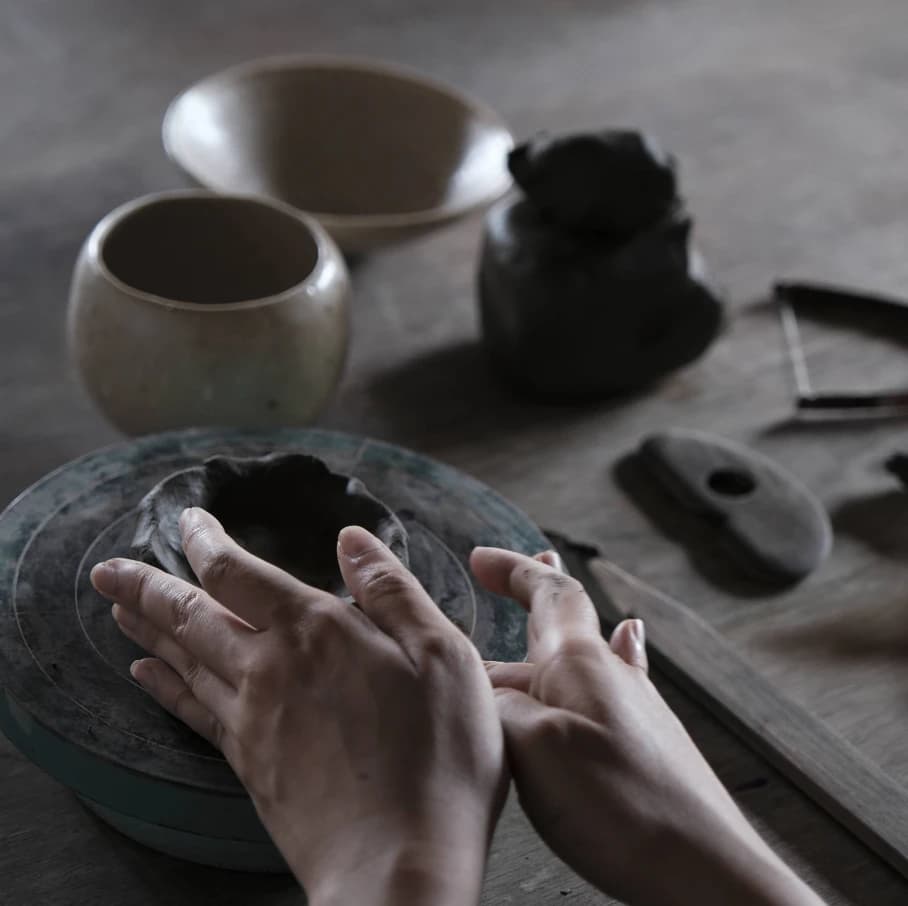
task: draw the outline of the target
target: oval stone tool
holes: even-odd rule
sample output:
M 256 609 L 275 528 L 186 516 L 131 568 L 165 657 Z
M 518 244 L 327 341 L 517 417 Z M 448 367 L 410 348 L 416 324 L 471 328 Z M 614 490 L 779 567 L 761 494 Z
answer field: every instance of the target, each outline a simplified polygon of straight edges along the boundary
M 742 445 L 711 434 L 689 430 L 676 429 L 652 435 L 644 440 L 637 457 L 681 505 L 717 524 L 730 547 L 748 567 L 767 579 L 782 582 L 795 582 L 805 577 L 823 561 L 831 549 L 832 531 L 826 511 L 812 493 L 793 476 L 772 460 Z

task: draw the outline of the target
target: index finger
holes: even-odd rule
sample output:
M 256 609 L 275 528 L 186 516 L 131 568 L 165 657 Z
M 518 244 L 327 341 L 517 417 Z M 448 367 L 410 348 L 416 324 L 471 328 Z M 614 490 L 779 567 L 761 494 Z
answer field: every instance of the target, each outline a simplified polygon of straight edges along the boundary
M 491 592 L 513 598 L 529 611 L 528 632 L 529 660 L 538 662 L 551 656 L 569 641 L 601 639 L 601 630 L 597 613 L 581 583 L 557 569 L 532 557 L 498 548 L 476 547 L 471 556 L 471 567 L 482 585 Z
M 220 522 L 205 510 L 193 507 L 183 512 L 180 523 L 184 553 L 201 585 L 212 597 L 256 629 L 265 629 L 299 613 L 306 603 L 335 600 L 333 595 L 308 585 L 276 566 L 261 559 L 243 548 L 227 534 Z
M 175 641 L 199 663 L 232 684 L 237 664 L 243 662 L 244 643 L 257 631 L 221 605 L 201 589 L 149 565 L 132 560 L 119 558 L 98 564 L 92 571 L 90 579 L 99 593 L 145 619 L 159 632 Z

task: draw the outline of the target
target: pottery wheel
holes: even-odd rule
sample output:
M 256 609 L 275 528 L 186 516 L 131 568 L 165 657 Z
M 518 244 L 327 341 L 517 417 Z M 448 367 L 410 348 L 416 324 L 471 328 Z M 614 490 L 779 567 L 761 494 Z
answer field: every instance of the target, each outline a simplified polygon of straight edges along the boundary
M 142 652 L 116 630 L 107 604 L 91 587 L 88 573 L 95 562 L 115 556 L 130 556 L 138 501 L 162 478 L 214 455 L 257 456 L 273 451 L 306 452 L 322 458 L 333 470 L 358 477 L 399 516 L 409 532 L 411 568 L 446 614 L 474 641 L 484 658 L 521 661 L 525 653 L 525 618 L 518 605 L 478 588 L 467 567 L 469 552 L 479 543 L 534 553 L 549 544 L 528 518 L 484 485 L 451 468 L 395 446 L 331 432 L 288 429 L 266 433 L 196 430 L 151 436 L 88 455 L 48 475 L 13 502 L 0 519 L 0 728 L 30 759 L 71 788 L 95 810 L 126 833 L 154 847 L 202 862 L 269 871 L 281 864 L 244 791 L 220 753 L 162 710 L 131 678 L 127 667 Z

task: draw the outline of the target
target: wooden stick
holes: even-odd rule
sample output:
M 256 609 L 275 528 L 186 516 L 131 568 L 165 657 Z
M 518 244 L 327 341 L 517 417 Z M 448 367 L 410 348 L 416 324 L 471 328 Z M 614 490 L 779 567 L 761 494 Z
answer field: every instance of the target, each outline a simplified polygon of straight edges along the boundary
M 612 625 L 631 615 L 645 620 L 648 650 L 654 665 L 701 702 L 726 725 L 827 812 L 908 879 L 908 791 L 817 718 L 781 694 L 738 653 L 729 642 L 693 611 L 602 558 L 586 556 L 568 545 L 557 544 L 571 573 L 584 583 L 603 620 Z

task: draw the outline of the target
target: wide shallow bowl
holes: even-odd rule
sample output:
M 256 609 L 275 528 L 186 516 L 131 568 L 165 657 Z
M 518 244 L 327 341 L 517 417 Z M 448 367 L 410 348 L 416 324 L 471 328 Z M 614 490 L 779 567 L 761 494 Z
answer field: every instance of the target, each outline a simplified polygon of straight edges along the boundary
M 82 248 L 73 276 L 68 317 L 68 336 L 71 354 L 87 389 L 109 420 L 128 435 L 198 425 L 250 427 L 304 424 L 315 418 L 330 398 L 341 374 L 347 351 L 349 279 L 340 251 L 316 221 L 294 208 L 270 200 L 193 190 L 152 194 L 118 207 L 97 225 Z
M 353 524 L 363 526 L 382 540 L 407 565 L 407 531 L 392 511 L 368 491 L 360 479 L 332 471 L 321 458 L 301 453 L 273 453 L 258 457 L 213 456 L 200 465 L 177 471 L 155 486 L 140 502 L 138 526 L 132 543 L 138 556 L 185 580 L 199 583 L 184 553 L 179 518 L 185 507 L 202 507 L 219 519 L 230 536 L 247 550 L 311 585 L 343 597 L 349 596 L 337 562 L 337 536 L 343 527 Z
M 162 126 L 163 143 L 170 157 L 197 183 L 219 192 L 262 195 L 283 201 L 316 216 L 345 252 L 363 251 L 424 233 L 490 204 L 511 186 L 505 158 L 513 143 L 507 126 L 491 109 L 434 80 L 388 64 L 354 59 L 300 56 L 260 59 L 222 71 L 191 86 L 170 104 Z

